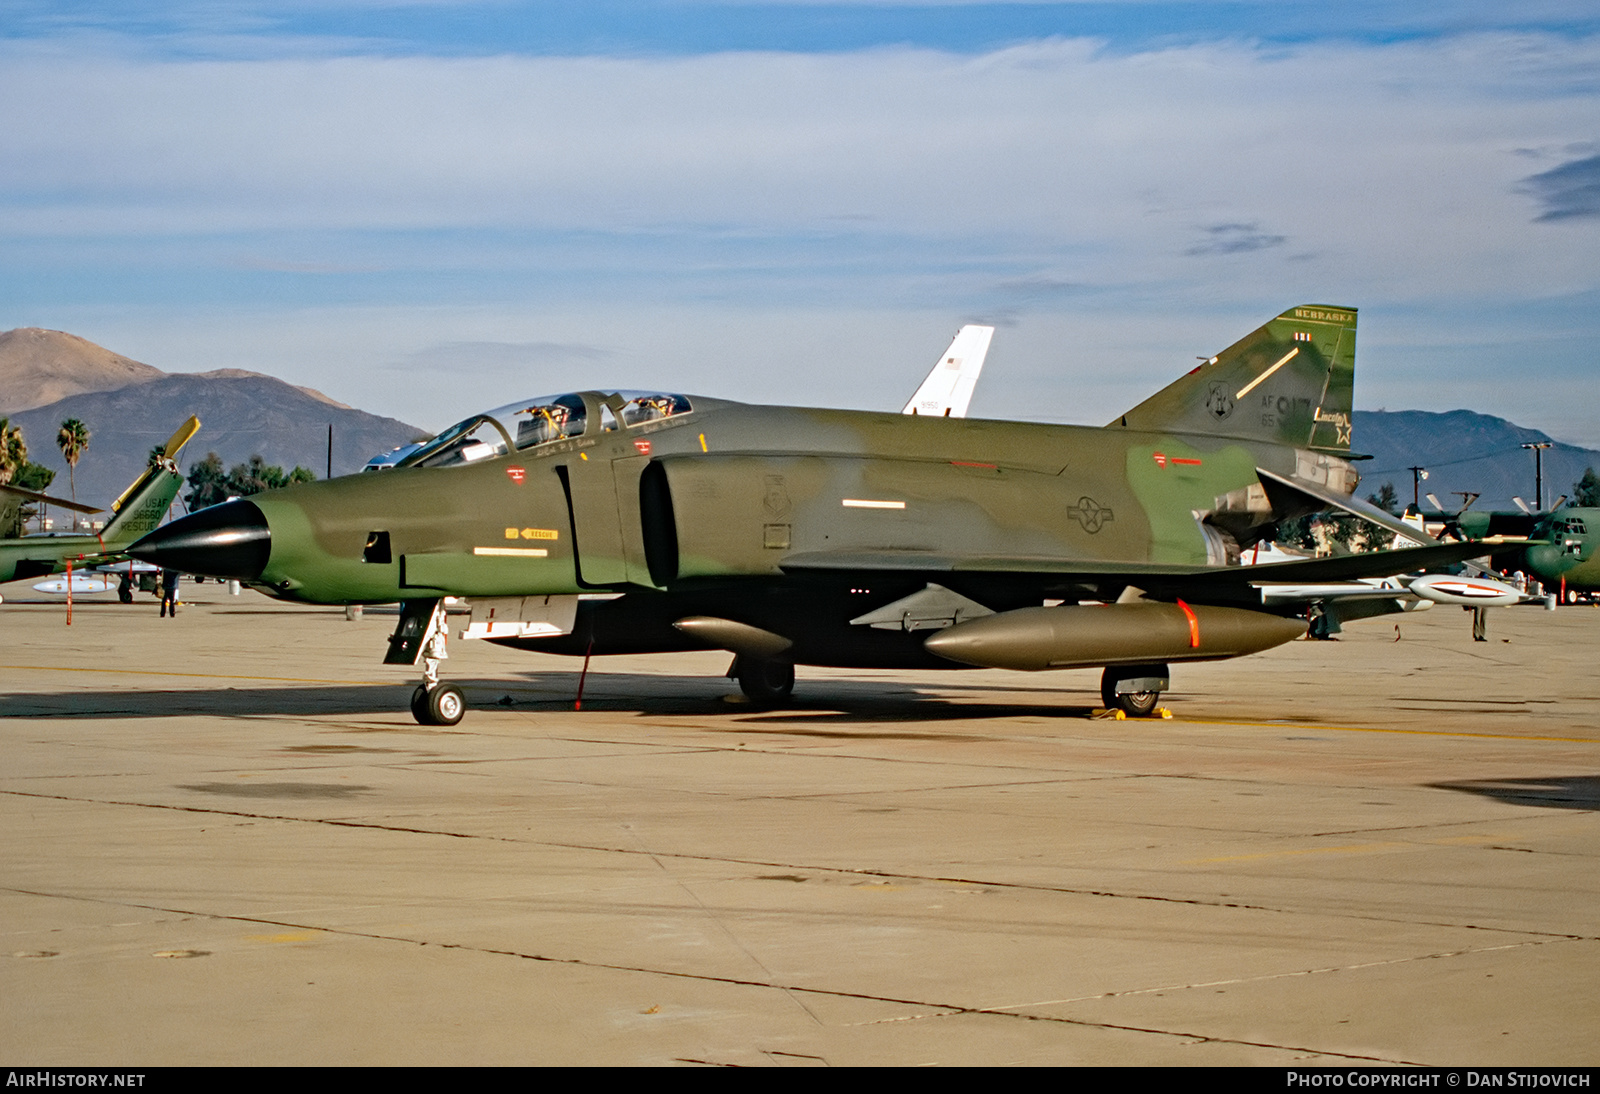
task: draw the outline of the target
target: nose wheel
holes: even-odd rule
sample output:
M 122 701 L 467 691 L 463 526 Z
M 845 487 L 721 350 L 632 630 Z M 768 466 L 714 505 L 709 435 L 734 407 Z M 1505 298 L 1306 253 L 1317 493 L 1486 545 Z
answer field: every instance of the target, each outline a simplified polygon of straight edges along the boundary
M 410 705 L 413 716 L 421 725 L 446 726 L 459 724 L 468 706 L 460 687 L 440 682 L 439 665 L 447 657 L 448 623 L 442 600 L 402 601 L 400 618 L 395 632 L 391 637 L 385 664 L 423 665 L 423 680 L 413 692 Z
M 411 710 L 418 724 L 446 726 L 458 724 L 463 718 L 466 708 L 466 703 L 461 689 L 454 685 L 441 683 L 430 689 L 424 684 L 419 684 L 413 693 L 411 701 Z

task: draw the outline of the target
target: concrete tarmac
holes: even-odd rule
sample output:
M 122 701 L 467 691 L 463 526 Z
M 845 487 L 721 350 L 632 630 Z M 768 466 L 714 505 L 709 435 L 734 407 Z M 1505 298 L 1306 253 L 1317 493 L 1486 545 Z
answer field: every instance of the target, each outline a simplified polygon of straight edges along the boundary
M 406 709 L 416 673 L 379 664 L 394 615 L 292 607 L 189 582 L 179 618 L 158 620 L 155 599 L 79 598 L 68 628 L 62 603 L 11 584 L 0 612 L 0 930 L 0 1061 L 13 1065 L 336 1064 L 938 1064 L 1593 1065 L 1600 1061 L 1600 608 L 1494 609 L 1487 644 L 1470 641 L 1471 615 L 1452 607 L 1350 625 L 1339 642 L 1299 642 L 1239 662 L 1175 667 L 1170 720 L 1096 721 L 1098 673 L 800 671 L 794 707 L 765 713 L 733 700 L 723 653 L 596 660 L 576 712 L 577 662 L 454 640 L 446 670 L 474 706 L 458 728 L 419 727 Z

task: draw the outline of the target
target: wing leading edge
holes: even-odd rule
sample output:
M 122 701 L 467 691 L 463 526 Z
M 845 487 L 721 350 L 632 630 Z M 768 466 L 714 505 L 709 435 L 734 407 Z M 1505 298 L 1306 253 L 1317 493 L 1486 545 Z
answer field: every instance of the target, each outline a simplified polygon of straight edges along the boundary
M 825 573 L 856 572 L 914 575 L 965 575 L 1051 580 L 1064 583 L 1098 586 L 1133 585 L 1152 594 L 1206 598 L 1209 594 L 1231 599 L 1246 588 L 1275 583 L 1317 583 L 1393 576 L 1450 564 L 1483 555 L 1495 545 L 1494 541 L 1484 540 L 1249 566 L 1190 566 L 1022 556 L 959 557 L 894 551 L 807 552 L 791 555 L 782 563 L 784 571 Z

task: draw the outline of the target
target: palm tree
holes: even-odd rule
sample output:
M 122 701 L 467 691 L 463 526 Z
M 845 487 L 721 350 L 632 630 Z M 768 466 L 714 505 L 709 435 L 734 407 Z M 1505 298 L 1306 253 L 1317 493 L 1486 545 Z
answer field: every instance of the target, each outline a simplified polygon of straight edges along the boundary
M 90 431 L 80 419 L 70 418 L 62 422 L 56 441 L 69 467 L 69 481 L 73 500 L 75 501 L 75 465 L 87 449 L 90 439 Z
M 14 476 L 20 472 L 27 463 L 27 447 L 20 426 L 11 426 L 8 418 L 0 418 L 0 484 L 11 482 Z

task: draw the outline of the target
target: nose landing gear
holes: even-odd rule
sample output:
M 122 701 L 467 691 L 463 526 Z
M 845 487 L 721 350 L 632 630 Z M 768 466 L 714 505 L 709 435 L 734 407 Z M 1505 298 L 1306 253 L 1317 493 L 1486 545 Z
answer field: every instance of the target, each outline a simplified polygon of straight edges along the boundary
M 424 684 L 419 684 L 410 700 L 412 713 L 419 724 L 448 726 L 458 724 L 464 716 L 466 705 L 463 693 L 457 686 L 450 684 L 439 684 L 431 688 Z
M 411 710 L 418 724 L 446 726 L 458 724 L 466 711 L 466 702 L 460 687 L 440 682 L 439 663 L 447 657 L 448 622 L 443 603 L 438 599 L 402 601 L 399 622 L 390 642 L 384 664 L 416 665 L 420 660 L 423 668 L 423 679 L 412 695 Z

